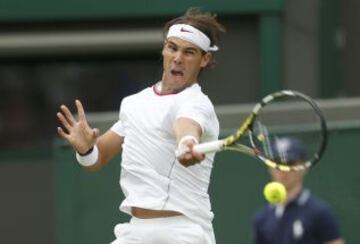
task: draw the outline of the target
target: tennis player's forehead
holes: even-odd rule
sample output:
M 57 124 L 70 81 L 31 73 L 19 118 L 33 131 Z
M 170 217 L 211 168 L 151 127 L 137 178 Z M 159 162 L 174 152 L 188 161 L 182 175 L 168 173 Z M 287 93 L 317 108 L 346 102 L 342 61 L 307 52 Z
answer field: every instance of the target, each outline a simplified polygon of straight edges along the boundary
M 199 51 L 201 51 L 200 47 L 188 41 L 175 37 L 171 37 L 167 39 L 168 42 L 175 45 L 179 48 L 184 49 L 195 49 Z

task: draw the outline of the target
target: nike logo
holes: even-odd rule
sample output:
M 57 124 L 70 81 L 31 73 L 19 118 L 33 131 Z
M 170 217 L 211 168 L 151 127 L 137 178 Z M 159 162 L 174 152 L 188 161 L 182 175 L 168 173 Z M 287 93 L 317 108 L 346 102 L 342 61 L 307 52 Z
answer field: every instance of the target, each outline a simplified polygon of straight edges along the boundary
M 183 28 L 183 27 L 179 30 L 182 32 L 184 32 L 193 33 L 193 32 Z

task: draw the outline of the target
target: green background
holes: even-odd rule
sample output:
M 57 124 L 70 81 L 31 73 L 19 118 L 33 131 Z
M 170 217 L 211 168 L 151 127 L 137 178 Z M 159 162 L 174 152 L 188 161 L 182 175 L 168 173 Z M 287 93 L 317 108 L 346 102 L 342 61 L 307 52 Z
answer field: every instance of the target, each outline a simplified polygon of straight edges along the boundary
M 241 13 L 246 14 L 250 14 L 262 12 L 276 12 L 282 9 L 284 4 L 284 0 L 194 0 L 184 0 L 180 1 L 154 0 L 150 1 L 146 0 L 121 1 L 117 0 L 105 0 L 101 1 L 97 0 L 64 0 L 60 1 L 50 0 L 33 0 L 30 5 L 21 0 L 2 0 L 0 3 L 0 20 L 5 21 L 19 21 L 23 20 L 32 21 L 57 20 L 101 19 L 120 18 L 139 18 L 160 16 L 177 15 L 184 12 L 190 6 L 201 6 L 209 10 L 215 10 L 219 13 L 237 14 Z
M 30 2 L 19 0 L 1 0 L 0 5 L 0 22 L 12 24 L 27 22 L 32 23 L 65 23 L 73 21 L 92 22 L 96 21 L 141 19 L 172 16 L 182 13 L 190 6 L 200 6 L 223 15 L 249 14 L 258 16 L 259 45 L 261 60 L 260 68 L 261 84 L 259 97 L 281 88 L 281 82 L 283 73 L 282 52 L 284 6 L 286 2 L 282 0 L 222 0 L 173 1 L 158 0 L 148 1 L 144 0 L 130 1 L 107 0 L 103 1 L 68 0 L 58 1 L 34 0 Z M 116 223 L 127 220 L 128 216 L 122 214 L 117 210 L 122 198 L 118 181 L 120 172 L 119 157 L 110 163 L 105 169 L 97 173 L 85 172 L 75 161 L 73 151 L 57 141 L 53 156 L 47 151 L 32 151 L 21 153 L 17 151 L 1 152 L 0 159 L 27 162 L 31 159 L 55 160 L 55 186 L 54 199 L 56 220 L 55 231 L 55 239 L 58 244 L 107 243 L 114 239 L 113 228 Z M 265 203 L 262 194 L 262 188 L 269 179 L 265 167 L 255 159 L 229 152 L 217 154 L 210 190 L 215 216 L 214 222 L 218 243 L 222 244 L 233 243 L 250 243 L 251 235 L 251 218 L 255 210 Z M 312 170 L 308 176 L 306 185 L 331 204 L 339 215 L 344 236 L 348 243 L 360 243 L 356 225 L 359 218 L 360 192 L 358 168 L 358 160 L 355 154 L 360 133 L 359 126 L 331 131 L 328 149 L 320 165 Z M 339 52 L 331 38 L 337 29 L 339 0 L 320 0 L 320 19 L 319 56 L 320 60 L 319 88 L 321 97 L 331 97 L 336 93 L 341 85 L 339 81 Z
M 56 239 L 58 244 L 68 244 L 75 243 L 79 244 L 108 243 L 114 239 L 113 228 L 116 223 L 130 219 L 117 209 L 123 197 L 118 183 L 120 170 L 120 158 L 115 159 L 101 171 L 94 173 L 85 172 L 76 162 L 71 148 L 57 144 L 55 148 L 56 209 Z M 224 152 L 217 154 L 211 181 L 210 193 L 213 209 L 215 214 L 214 225 L 217 242 L 221 244 L 232 243 L 251 243 L 251 222 L 254 212 L 265 203 L 262 193 L 263 186 L 269 181 L 267 170 L 260 161 L 234 152 Z M 320 164 L 316 166 L 309 172 L 305 185 L 331 205 L 339 218 L 343 235 L 348 243 L 360 243 L 360 237 L 356 234 L 358 230 L 357 223 L 360 216 L 360 189 L 357 157 L 355 153 L 358 148 L 357 142 L 360 135 L 360 129 L 356 127 L 331 130 L 327 150 Z

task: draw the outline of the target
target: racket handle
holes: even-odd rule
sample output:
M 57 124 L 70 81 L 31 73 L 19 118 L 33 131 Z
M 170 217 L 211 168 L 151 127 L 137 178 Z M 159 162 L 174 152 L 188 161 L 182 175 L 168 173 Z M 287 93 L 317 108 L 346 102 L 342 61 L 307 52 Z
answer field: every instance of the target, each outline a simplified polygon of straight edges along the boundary
M 197 152 L 206 154 L 207 153 L 216 152 L 222 150 L 223 146 L 223 140 L 218 140 L 216 141 L 208 142 L 195 145 L 194 144 L 193 150 Z

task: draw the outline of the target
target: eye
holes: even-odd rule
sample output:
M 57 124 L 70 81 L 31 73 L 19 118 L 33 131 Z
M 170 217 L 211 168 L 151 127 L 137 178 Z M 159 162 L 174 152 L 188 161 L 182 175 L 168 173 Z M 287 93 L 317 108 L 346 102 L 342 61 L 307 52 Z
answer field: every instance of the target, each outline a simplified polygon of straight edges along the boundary
M 185 54 L 190 55 L 195 55 L 196 53 L 194 50 L 190 49 L 186 49 L 185 52 Z
M 177 51 L 177 47 L 176 46 L 172 44 L 168 44 L 167 47 L 168 49 L 174 52 Z

